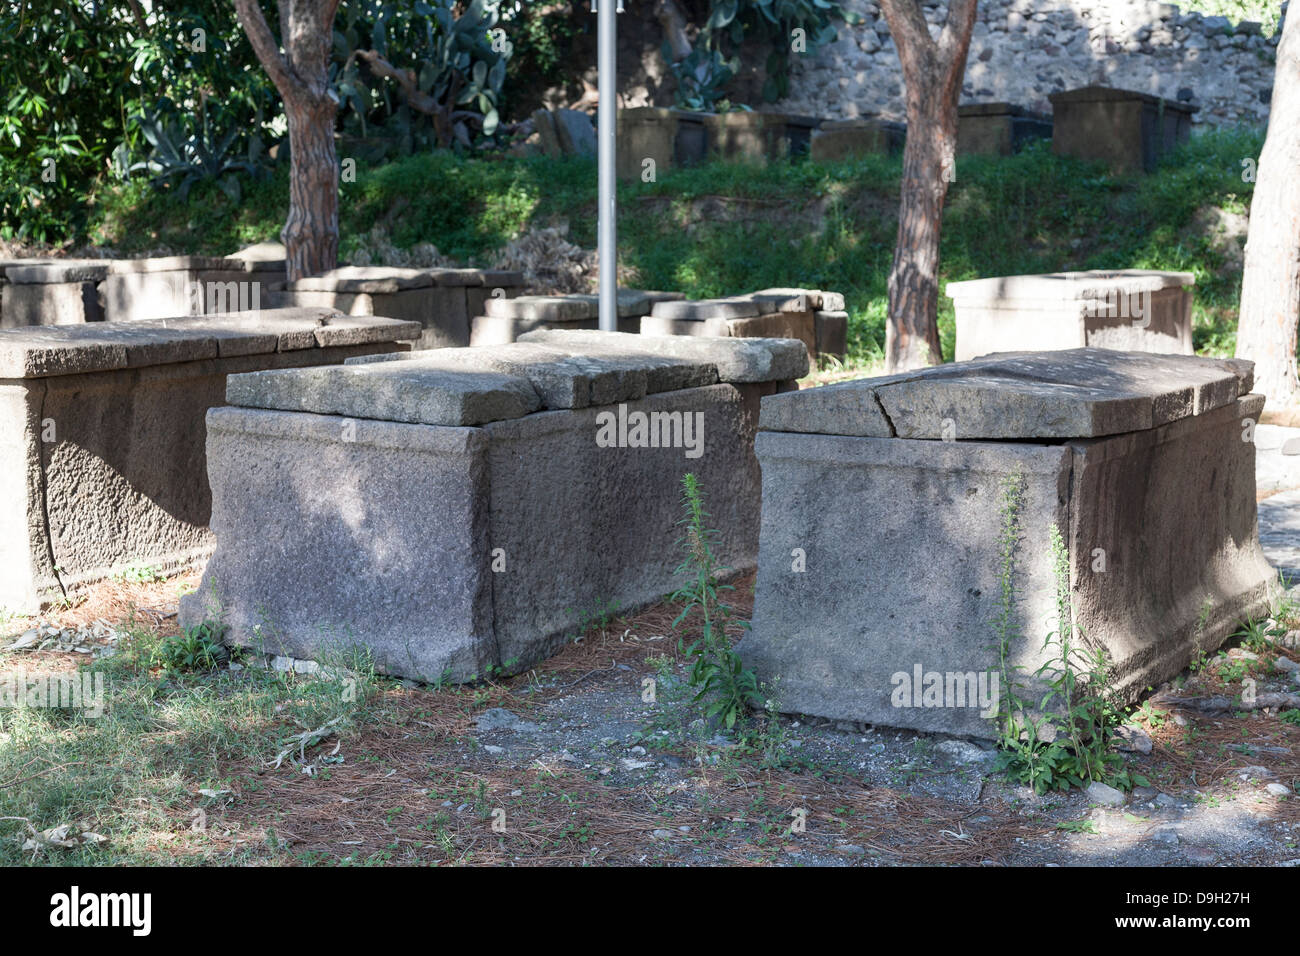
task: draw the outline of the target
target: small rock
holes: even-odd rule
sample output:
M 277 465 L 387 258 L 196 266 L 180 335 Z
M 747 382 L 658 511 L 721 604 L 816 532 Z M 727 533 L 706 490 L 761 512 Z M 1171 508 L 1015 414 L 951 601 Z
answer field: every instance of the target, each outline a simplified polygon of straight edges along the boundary
M 1160 793 L 1155 797 L 1154 801 L 1158 806 L 1167 808 L 1175 806 L 1177 801 L 1170 795 L 1164 793 Z
M 1123 806 L 1127 799 L 1122 792 L 1099 781 L 1094 781 L 1085 789 L 1084 793 L 1092 802 L 1113 807 Z
M 1148 734 L 1141 728 L 1135 725 L 1123 725 L 1115 732 L 1116 748 L 1122 751 L 1134 752 L 1146 755 L 1152 753 L 1153 743 Z
M 1278 657 L 1274 662 L 1274 668 L 1279 671 L 1288 672 L 1300 672 L 1300 663 L 1285 657 Z
M 1275 776 L 1273 772 L 1267 768 L 1262 766 L 1252 765 L 1238 769 L 1238 776 L 1242 781 L 1248 782 L 1253 779 L 1266 779 Z
M 1172 845 L 1177 844 L 1180 842 L 1176 832 L 1168 828 L 1159 828 L 1152 833 L 1150 838 L 1154 841 Z
M 1267 792 L 1276 797 L 1286 797 L 1291 795 L 1291 790 L 1285 785 L 1278 783 L 1268 783 L 1266 787 Z
M 985 762 L 991 759 L 993 755 L 974 744 L 968 741 L 952 739 L 943 741 L 937 745 L 936 750 L 944 755 L 954 762 L 963 765 L 971 765 Z
M 647 768 L 653 765 L 653 761 L 640 761 L 629 758 L 622 758 L 619 762 L 623 769 L 630 771 Z
M 505 752 L 504 748 L 496 745 L 484 745 L 483 748 L 485 752 L 491 755 L 499 755 Z
M 674 831 L 666 829 L 655 829 L 652 833 L 652 837 L 658 839 L 669 839 L 675 836 Z
M 1238 647 L 1228 649 L 1227 656 L 1231 659 L 1252 661 L 1256 661 L 1260 658 L 1256 654 L 1243 648 Z
M 40 635 L 38 629 L 30 629 L 24 633 L 12 644 L 8 648 L 8 650 L 19 650 L 24 649 L 33 645 L 39 640 Z
M 841 854 L 853 856 L 866 856 L 866 851 L 864 847 L 852 844 L 840 844 L 835 847 L 834 852 Z
M 475 722 L 476 727 L 481 731 L 492 731 L 501 730 L 524 733 L 534 732 L 539 729 L 536 724 L 523 719 L 511 712 L 502 708 L 490 708 L 477 715 Z
M 1158 793 L 1156 789 L 1152 787 L 1135 787 L 1130 795 L 1136 800 L 1149 801 L 1155 799 Z

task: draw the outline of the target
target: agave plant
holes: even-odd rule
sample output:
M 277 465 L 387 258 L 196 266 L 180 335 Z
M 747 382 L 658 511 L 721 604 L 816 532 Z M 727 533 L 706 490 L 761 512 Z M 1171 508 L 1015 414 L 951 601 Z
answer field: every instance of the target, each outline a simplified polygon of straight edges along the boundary
M 241 157 L 234 151 L 241 130 L 234 126 L 218 139 L 213 140 L 205 103 L 199 109 L 200 123 L 189 130 L 168 102 L 164 102 L 152 111 L 136 118 L 137 126 L 153 150 L 147 159 L 129 166 L 129 171 L 147 171 L 153 175 L 154 184 L 169 185 L 184 202 L 193 184 L 212 179 L 233 202 L 238 202 L 242 194 L 238 174 L 259 175 L 265 171 L 263 142 L 257 135 L 250 137 L 246 151 Z
M 410 6 L 374 0 L 370 5 L 354 8 L 334 34 L 334 76 L 345 121 L 358 125 L 364 137 L 368 126 L 377 125 L 412 142 L 421 138 L 421 116 L 436 146 L 470 145 L 472 128 L 490 138 L 499 126 L 497 106 L 513 46 L 498 26 L 500 0 L 472 0 L 457 17 L 455 0 L 418 0 Z M 400 103 L 393 103 L 391 83 L 400 90 Z

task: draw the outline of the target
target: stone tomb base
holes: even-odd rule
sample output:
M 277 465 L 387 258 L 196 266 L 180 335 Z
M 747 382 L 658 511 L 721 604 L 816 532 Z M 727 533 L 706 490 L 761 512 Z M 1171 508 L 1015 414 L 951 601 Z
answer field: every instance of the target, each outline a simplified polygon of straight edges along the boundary
M 845 383 L 765 399 L 756 450 L 763 473 L 763 511 L 753 630 L 739 645 L 745 662 L 776 687 L 782 709 L 832 718 L 991 738 L 996 728 L 968 693 L 973 686 L 1006 688 L 996 652 L 1002 514 L 1007 479 L 1020 474 L 1019 546 L 1013 568 L 1017 592 L 1010 660 L 1028 675 L 1045 662 L 1043 639 L 1058 626 L 1050 529 L 1057 528 L 1068 551 L 1068 578 L 1074 625 L 1086 646 L 1104 648 L 1111 661 L 1114 691 L 1128 703 L 1220 645 L 1243 620 L 1266 614 L 1277 580 L 1257 541 L 1253 444 L 1243 440 L 1243 422 L 1258 420 L 1264 397 L 1250 394 L 1250 363 L 1091 350 L 999 356 L 903 375 Z M 914 678 L 936 673 L 968 696 L 926 701 Z
M 801 343 L 781 340 L 704 341 L 589 332 L 534 331 L 527 343 L 415 353 L 399 360 L 240 376 L 229 385 L 230 406 L 208 415 L 208 454 L 217 547 L 198 592 L 181 604 L 184 625 L 215 618 L 227 624 L 229 639 L 300 658 L 327 659 L 333 650 L 362 644 L 383 672 L 427 680 L 469 680 L 496 667 L 515 673 L 546 657 L 603 607 L 632 608 L 656 601 L 680 585 L 680 479 L 685 472 L 697 473 L 708 495 L 721 561 L 739 571 L 756 562 L 759 476 L 752 449 L 759 399 L 807 372 L 808 358 Z M 637 415 L 657 424 L 658 442 L 634 441 L 631 422 Z
M 0 607 L 29 613 L 133 564 L 147 564 L 167 571 L 206 557 L 213 543 L 207 528 L 210 500 L 204 455 L 204 415 L 211 406 L 223 404 L 227 375 L 238 372 L 342 362 L 345 358 L 390 351 L 419 330 L 410 324 L 374 318 L 348 319 L 328 310 L 267 310 L 257 313 L 19 329 L 0 331 Z

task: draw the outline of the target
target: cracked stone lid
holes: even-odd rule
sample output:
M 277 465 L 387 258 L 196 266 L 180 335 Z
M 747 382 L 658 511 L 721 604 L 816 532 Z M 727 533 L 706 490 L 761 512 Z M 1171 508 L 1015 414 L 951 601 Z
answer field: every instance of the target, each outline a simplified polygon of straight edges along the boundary
M 1250 391 L 1253 383 L 1253 362 L 1083 348 L 1068 350 L 992 354 L 976 360 L 774 395 L 761 400 L 760 430 L 887 438 L 974 440 L 1052 440 L 1096 437 L 1145 430 L 1230 404 Z
M 420 323 L 367 316 L 348 316 L 329 308 L 287 308 L 173 318 L 18 328 L 0 331 L 0 378 L 36 378 L 114 370 L 187 361 L 298 350 L 404 341 L 419 337 Z
M 363 356 L 339 366 L 252 372 L 228 377 L 226 398 L 231 405 L 427 425 L 472 426 L 511 419 L 546 409 L 574 409 L 639 400 L 648 394 L 725 383 L 783 381 L 807 374 L 808 356 L 802 341 L 782 339 L 707 339 L 681 336 L 657 337 L 623 333 L 548 330 L 531 333 L 508 345 L 437 349 L 383 356 Z

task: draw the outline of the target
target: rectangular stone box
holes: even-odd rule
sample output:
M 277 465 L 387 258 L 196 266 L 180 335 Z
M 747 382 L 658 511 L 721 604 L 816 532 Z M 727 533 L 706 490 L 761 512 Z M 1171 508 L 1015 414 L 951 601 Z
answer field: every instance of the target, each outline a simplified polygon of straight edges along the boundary
M 618 109 L 617 152 L 617 174 L 620 179 L 639 181 L 646 169 L 645 160 L 653 160 L 656 174 L 665 170 L 698 165 L 707 159 L 707 134 L 702 114 L 683 110 L 652 107 Z
M 256 270 L 255 264 L 242 259 L 189 256 L 168 257 L 109 261 L 98 289 L 104 320 L 112 322 L 256 310 L 269 307 L 267 273 Z
M 513 298 L 521 292 L 525 280 L 519 272 L 471 269 L 371 267 L 342 267 L 319 276 L 307 277 L 272 287 L 272 303 L 279 306 L 330 307 L 350 315 L 376 315 L 420 323 L 423 331 L 413 345 L 417 350 L 471 345 L 471 317 L 480 313 L 489 300 Z
M 953 300 L 956 320 L 955 360 L 962 361 L 999 351 L 1064 349 L 1094 347 L 1162 353 L 1192 354 L 1192 309 L 1194 274 L 1145 270 L 1097 270 L 949 282 L 945 293 Z
M 906 124 L 877 118 L 864 118 L 851 120 L 833 120 L 823 121 L 819 128 L 812 133 L 810 144 L 810 156 L 814 161 L 825 162 L 837 161 L 853 157 L 874 154 L 898 155 L 903 151 L 906 135 Z
M 204 558 L 213 546 L 208 527 L 210 500 L 204 456 L 204 417 L 209 407 L 224 404 L 227 375 L 238 372 L 337 363 L 349 357 L 391 351 L 413 331 L 409 325 L 385 319 L 347 318 L 323 309 L 238 314 L 0 331 L 0 607 L 29 613 L 135 563 L 171 570 Z
M 47 260 L 40 262 L 17 263 L 5 269 L 5 283 L 0 292 L 0 328 L 8 329 L 47 325 L 66 325 L 102 321 L 104 314 L 99 294 L 99 284 L 108 273 L 108 263 L 96 260 Z
M 511 298 L 493 297 L 484 302 L 484 315 L 478 315 L 472 320 L 469 344 L 473 346 L 491 346 L 511 343 L 530 332 L 549 330 L 594 330 L 599 328 L 599 297 L 591 294 L 569 294 L 565 295 L 522 295 Z M 619 289 L 617 293 L 617 332 L 634 333 L 639 330 L 642 316 L 648 315 L 655 303 L 679 300 L 684 297 L 680 293 Z
M 748 111 L 734 111 L 725 113 L 703 113 L 710 156 L 729 161 L 745 161 L 763 164 L 777 161 L 792 160 L 809 156 L 812 133 L 822 122 L 818 118 L 784 113 Z
M 647 335 L 670 335 L 716 337 L 767 337 L 792 338 L 803 342 L 814 362 L 820 358 L 819 345 L 823 339 L 830 352 L 826 354 L 844 357 L 847 338 L 847 313 L 843 313 L 844 299 L 839 293 L 808 289 L 778 288 L 727 298 L 703 300 L 678 300 L 658 302 L 640 322 L 640 333 Z
M 1017 483 L 1017 549 L 1010 567 L 1015 587 L 1008 664 L 1021 667 L 1022 697 L 1040 700 L 1043 685 L 1028 676 L 1051 659 L 1043 640 L 1059 626 L 1051 534 L 1056 527 L 1067 550 L 1069 611 L 1078 644 L 1108 653 L 1116 699 L 1127 703 L 1184 669 L 1200 652 L 1211 653 L 1245 620 L 1265 615 L 1276 592 L 1276 575 L 1258 545 L 1253 446 L 1242 429 L 1259 417 L 1264 397 L 1251 394 L 1252 366 L 1246 362 L 1081 349 L 1064 352 L 1021 353 L 767 397 L 762 404 L 756 451 L 763 475 L 759 568 L 751 633 L 738 646 L 745 663 L 771 683 L 784 711 L 992 739 L 997 725 L 956 688 L 1007 689 L 999 659 L 1001 541 L 1007 482 Z M 952 694 L 925 702 L 916 677 L 933 673 Z
M 1105 162 L 1112 173 L 1153 172 L 1161 158 L 1189 139 L 1195 106 L 1138 92 L 1090 85 L 1084 88 L 1049 95 L 1053 107 L 1053 151 L 1057 154 Z
M 1011 155 L 1017 152 L 1027 143 L 1036 139 L 1052 139 L 1053 125 L 1050 117 L 1010 103 L 982 103 L 961 105 L 958 111 L 958 153 L 966 155 Z
M 722 562 L 737 570 L 752 567 L 756 558 L 759 476 L 752 449 L 759 399 L 807 372 L 807 350 L 795 341 L 662 339 L 602 332 L 538 331 L 516 345 L 440 350 L 332 367 L 231 377 L 228 396 L 234 407 L 215 409 L 208 416 L 208 456 L 217 547 L 198 592 L 182 601 L 183 624 L 220 619 L 232 641 L 302 658 L 322 659 L 345 644 L 367 647 L 380 671 L 425 680 L 470 680 L 498 667 L 508 673 L 524 670 L 582 631 L 587 614 L 612 605 L 627 610 L 653 602 L 680 586 L 680 478 L 694 471 L 705 488 Z M 654 444 L 635 424 L 643 414 L 659 427 Z

